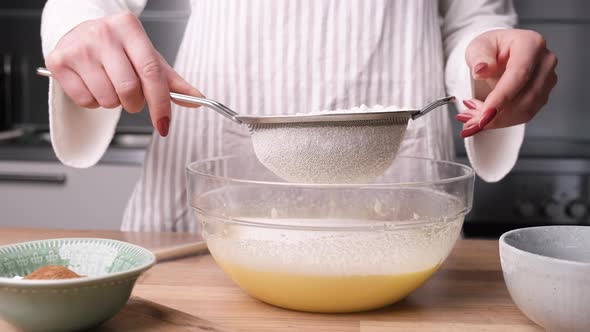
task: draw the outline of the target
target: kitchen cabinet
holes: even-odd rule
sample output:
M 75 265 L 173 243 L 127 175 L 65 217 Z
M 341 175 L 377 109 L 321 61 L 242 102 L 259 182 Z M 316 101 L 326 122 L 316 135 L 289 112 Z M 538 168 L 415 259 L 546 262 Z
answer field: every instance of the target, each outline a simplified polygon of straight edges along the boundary
M 141 164 L 101 164 L 88 169 L 76 169 L 65 166 L 58 162 L 0 161 L 0 226 L 35 227 L 73 229 L 119 229 L 126 204 L 140 175 Z

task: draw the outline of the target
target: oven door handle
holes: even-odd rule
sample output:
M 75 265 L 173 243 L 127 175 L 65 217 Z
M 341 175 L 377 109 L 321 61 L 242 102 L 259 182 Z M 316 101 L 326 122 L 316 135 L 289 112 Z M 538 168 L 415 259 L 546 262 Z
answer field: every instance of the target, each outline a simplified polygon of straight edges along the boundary
M 66 174 L 34 173 L 16 173 L 0 172 L 0 183 L 19 183 L 42 184 L 65 185 L 67 178 Z

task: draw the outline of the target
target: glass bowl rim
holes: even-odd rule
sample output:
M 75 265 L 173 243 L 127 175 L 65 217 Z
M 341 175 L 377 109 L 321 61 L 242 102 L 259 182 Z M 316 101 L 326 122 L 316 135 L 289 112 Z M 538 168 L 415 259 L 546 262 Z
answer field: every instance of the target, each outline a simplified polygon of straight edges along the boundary
M 460 218 L 464 218 L 471 208 L 466 207 L 454 214 L 434 220 L 423 219 L 403 221 L 387 221 L 375 220 L 375 224 L 370 224 L 347 226 L 336 224 L 333 226 L 321 225 L 323 226 L 305 225 L 299 225 L 279 224 L 251 221 L 229 216 L 226 217 L 212 214 L 194 206 L 190 206 L 193 212 L 207 217 L 207 219 L 214 219 L 214 222 L 237 226 L 261 228 L 277 230 L 296 231 L 331 232 L 395 232 L 414 229 L 421 227 L 433 226 L 440 223 L 457 221 Z
M 421 187 L 426 186 L 452 183 L 475 178 L 475 171 L 469 166 L 455 162 L 422 157 L 404 156 L 397 156 L 396 159 L 418 160 L 431 163 L 438 165 L 445 165 L 459 168 L 466 173 L 461 175 L 437 180 L 422 181 L 404 182 L 364 183 L 345 184 L 339 183 L 322 184 L 314 183 L 296 183 L 284 181 L 281 182 L 273 181 L 251 180 L 215 175 L 196 170 L 198 166 L 209 163 L 243 157 L 239 155 L 226 155 L 228 156 L 215 157 L 189 162 L 186 166 L 186 174 L 189 176 L 198 176 L 210 179 L 227 181 L 235 183 L 293 187 L 316 188 L 327 188 L 331 189 L 338 188 L 380 188 L 403 187 Z

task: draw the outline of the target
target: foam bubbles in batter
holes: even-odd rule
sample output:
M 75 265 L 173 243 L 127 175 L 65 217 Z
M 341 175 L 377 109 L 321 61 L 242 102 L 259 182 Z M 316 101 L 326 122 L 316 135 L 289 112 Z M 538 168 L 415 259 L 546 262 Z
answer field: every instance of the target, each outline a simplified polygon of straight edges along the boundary
M 205 224 L 204 233 L 211 251 L 216 257 L 228 262 L 234 262 L 256 269 L 296 273 L 331 275 L 386 274 L 409 273 L 430 268 L 442 262 L 456 241 L 462 223 L 462 219 L 442 221 L 404 227 L 393 223 L 370 220 L 322 219 L 258 219 L 248 220 L 260 223 L 288 226 L 312 226 L 316 227 L 337 225 L 341 227 L 370 226 L 375 230 L 346 230 L 342 231 L 279 229 L 216 223 Z

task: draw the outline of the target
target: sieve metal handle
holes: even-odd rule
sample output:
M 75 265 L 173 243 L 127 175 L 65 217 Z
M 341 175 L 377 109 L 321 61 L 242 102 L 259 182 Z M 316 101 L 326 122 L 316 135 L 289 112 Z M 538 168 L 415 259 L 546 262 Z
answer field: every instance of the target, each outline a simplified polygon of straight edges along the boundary
M 173 100 L 186 103 L 193 105 L 200 106 L 204 106 L 212 109 L 218 113 L 239 124 L 243 123 L 239 119 L 235 118 L 239 115 L 237 113 L 221 103 L 211 99 L 191 96 L 174 92 L 170 92 L 170 98 Z M 36 68 L 36 73 L 41 76 L 51 77 L 51 73 L 48 69 L 41 67 Z
M 455 98 L 454 96 L 446 96 L 448 97 L 441 98 L 432 102 L 424 107 L 420 110 L 416 112 L 411 115 L 412 120 L 414 120 L 421 117 L 425 115 L 431 111 L 441 106 L 454 102 Z
M 211 99 L 191 96 L 173 92 L 170 92 L 170 96 L 173 100 L 191 104 L 195 105 L 208 107 L 229 119 L 239 124 L 243 123 L 235 117 L 240 116 L 236 112 L 232 110 L 228 107 L 217 101 Z

